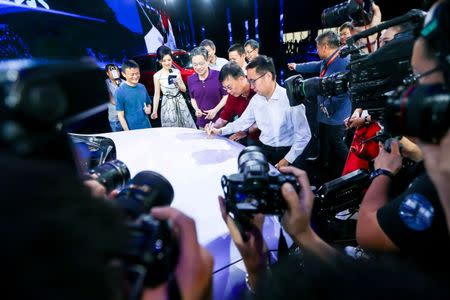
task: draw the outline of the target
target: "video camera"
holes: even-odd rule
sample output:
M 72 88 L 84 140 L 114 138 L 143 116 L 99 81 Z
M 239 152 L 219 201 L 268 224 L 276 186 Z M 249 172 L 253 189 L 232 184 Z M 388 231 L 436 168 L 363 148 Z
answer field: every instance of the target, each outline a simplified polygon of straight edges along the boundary
M 312 78 L 304 80 L 299 75 L 288 78 L 285 83 L 291 107 L 302 103 L 305 98 L 321 95 L 328 97 L 348 92 L 352 101 L 353 107 L 367 109 L 374 118 L 381 117 L 388 97 L 388 93 L 394 90 L 403 83 L 404 78 L 412 74 L 410 62 L 415 36 L 414 32 L 421 28 L 425 13 L 422 11 L 414 9 L 404 15 L 400 16 L 357 34 L 347 39 L 347 46 L 340 50 L 340 57 L 351 55 L 348 71 L 334 74 L 323 78 Z M 362 53 L 356 43 L 359 39 L 368 37 L 383 30 L 401 24 L 407 24 L 406 30 L 396 35 L 394 39 L 376 51 L 370 54 Z
M 338 26 L 350 19 L 354 26 L 362 26 L 367 25 L 371 22 L 373 17 L 373 13 L 372 6 L 373 0 L 349 0 L 347 1 L 326 9 L 322 13 L 321 18 L 323 26 L 332 27 Z
M 229 176 L 223 176 L 221 182 L 225 197 L 225 203 L 227 211 L 236 214 L 254 214 L 259 213 L 275 215 L 282 215 L 287 207 L 286 203 L 281 194 L 281 186 L 285 183 L 291 183 L 298 192 L 300 187 L 295 176 L 288 174 L 281 174 L 276 171 L 269 171 L 269 165 L 265 156 L 259 147 L 255 146 L 250 146 L 243 149 L 239 155 L 238 160 L 238 165 L 239 173 L 233 174 Z

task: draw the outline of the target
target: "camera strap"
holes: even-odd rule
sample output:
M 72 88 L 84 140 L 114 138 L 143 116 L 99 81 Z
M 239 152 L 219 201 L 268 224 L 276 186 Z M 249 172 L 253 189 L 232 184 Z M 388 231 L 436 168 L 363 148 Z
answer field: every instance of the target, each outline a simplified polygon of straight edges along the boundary
M 284 235 L 282 227 L 280 227 L 279 239 L 278 244 L 278 261 L 281 258 L 287 257 L 288 253 L 288 247 L 286 239 Z
M 320 74 L 320 78 L 323 78 L 325 75 L 329 66 L 332 64 L 339 54 L 340 53 L 340 49 L 338 49 L 331 57 L 326 63 L 326 64 L 322 70 L 321 70 Z

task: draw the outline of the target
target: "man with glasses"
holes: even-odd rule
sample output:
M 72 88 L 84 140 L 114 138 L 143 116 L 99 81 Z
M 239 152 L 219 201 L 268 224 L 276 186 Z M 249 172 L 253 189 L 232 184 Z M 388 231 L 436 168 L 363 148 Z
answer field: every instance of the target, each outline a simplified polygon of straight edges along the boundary
M 246 65 L 247 65 L 246 61 L 246 57 L 244 47 L 240 44 L 232 44 L 228 50 L 228 52 L 229 60 L 234 62 L 238 64 L 242 69 L 245 75 L 246 73 Z
M 214 128 L 223 128 L 228 122 L 232 122 L 236 117 L 240 117 L 247 107 L 250 101 L 255 94 L 240 66 L 234 62 L 230 62 L 225 65 L 222 68 L 219 75 L 219 80 L 224 88 L 228 93 L 228 99 L 222 111 L 221 111 L 219 119 L 214 124 Z M 245 131 L 240 131 L 230 136 L 229 138 L 234 141 L 238 141 L 245 145 L 254 145 L 258 143 L 259 131 L 255 124 Z
M 208 134 L 228 135 L 239 131 L 243 131 L 249 128 L 255 123 L 261 131 L 260 138 L 262 149 L 269 162 L 279 168 L 292 164 L 298 159 L 307 145 L 311 137 L 310 129 L 305 114 L 305 109 L 304 105 L 299 105 L 291 108 L 285 89 L 277 84 L 276 79 L 276 71 L 272 59 L 260 54 L 247 65 L 247 77 L 251 87 L 255 90 L 256 94 L 252 99 L 240 118 L 222 128 L 218 129 L 211 126 L 206 127 Z
M 260 46 L 258 42 L 256 40 L 250 39 L 251 40 L 247 40 L 244 45 L 245 53 L 247 62 L 249 62 L 259 55 L 259 50 Z

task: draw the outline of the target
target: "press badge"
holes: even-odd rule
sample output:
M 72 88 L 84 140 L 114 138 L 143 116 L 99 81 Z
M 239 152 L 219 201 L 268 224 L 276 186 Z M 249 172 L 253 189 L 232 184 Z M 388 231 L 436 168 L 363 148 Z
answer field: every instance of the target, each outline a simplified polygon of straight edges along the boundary
M 420 194 L 415 193 L 407 195 L 400 205 L 399 212 L 400 217 L 407 227 L 413 230 L 419 231 L 423 231 L 431 227 L 434 215 L 434 209 L 431 203 L 427 198 Z

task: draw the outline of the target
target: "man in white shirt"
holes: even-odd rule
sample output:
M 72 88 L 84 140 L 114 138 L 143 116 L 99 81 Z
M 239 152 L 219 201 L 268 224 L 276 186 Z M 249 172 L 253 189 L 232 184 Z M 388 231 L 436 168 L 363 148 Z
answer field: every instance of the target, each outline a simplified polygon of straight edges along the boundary
M 257 127 L 261 130 L 260 140 L 262 143 L 262 149 L 269 162 L 279 168 L 293 163 L 303 152 L 311 137 L 310 129 L 305 114 L 305 108 L 303 104 L 293 107 L 289 106 L 289 101 L 285 89 L 277 84 L 275 80 L 276 73 L 272 58 L 261 55 L 251 61 L 247 66 L 247 77 L 250 84 L 257 94 L 251 99 L 249 104 L 241 117 L 222 128 L 218 129 L 211 126 L 206 127 L 207 134 L 229 135 L 236 132 L 246 130 L 256 122 Z

